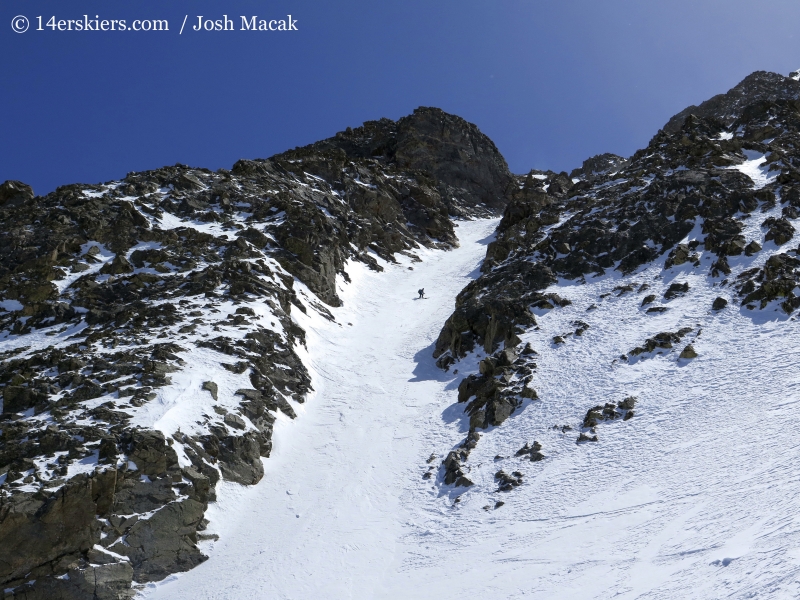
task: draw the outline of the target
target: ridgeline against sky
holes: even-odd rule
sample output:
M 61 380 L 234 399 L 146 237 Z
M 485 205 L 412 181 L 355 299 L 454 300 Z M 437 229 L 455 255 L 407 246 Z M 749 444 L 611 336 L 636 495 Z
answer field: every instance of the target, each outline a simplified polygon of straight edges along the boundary
M 342 128 L 385 117 L 396 120 L 419 106 L 436 106 L 478 125 L 497 145 L 515 174 L 534 168 L 570 171 L 591 155 L 609 151 L 625 157 L 644 145 L 671 115 L 737 83 L 749 73 L 759 69 L 786 73 L 800 66 L 800 38 L 795 32 L 800 6 L 786 1 L 693 3 L 683 0 L 660 6 L 617 0 L 600 4 L 584 1 L 549 6 L 520 2 L 406 2 L 395 4 L 356 1 L 321 4 L 304 0 L 264 5 L 239 0 L 223 5 L 203 0 L 182 6 L 146 1 L 124 6 L 89 0 L 69 8 L 57 2 L 28 3 L 12 0 L 0 7 L 0 77 L 4 143 L 0 156 L 0 178 L 29 182 L 39 195 L 65 183 L 117 180 L 129 172 L 177 163 L 228 169 L 241 157 L 264 157 L 331 136 Z M 169 32 L 38 31 L 38 18 L 82 19 L 84 14 L 109 19 L 168 19 Z M 299 31 L 263 32 L 237 30 L 242 16 L 284 20 L 290 13 Z M 222 19 L 225 13 L 238 26 L 236 31 L 192 31 L 197 19 Z M 27 32 L 15 35 L 8 27 L 15 15 L 26 15 L 32 24 Z

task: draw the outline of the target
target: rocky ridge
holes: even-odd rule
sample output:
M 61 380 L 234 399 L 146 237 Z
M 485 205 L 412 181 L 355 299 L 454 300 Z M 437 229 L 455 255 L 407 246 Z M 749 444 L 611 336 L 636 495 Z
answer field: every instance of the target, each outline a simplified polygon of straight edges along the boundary
M 639 312 L 653 316 L 667 312 L 674 298 L 693 297 L 689 284 L 675 277 L 699 274 L 755 318 L 758 311 L 771 310 L 790 317 L 800 308 L 800 247 L 791 246 L 800 213 L 800 83 L 796 78 L 756 71 L 728 92 L 676 114 L 646 147 L 627 159 L 609 153 L 590 158 L 570 174 L 534 171 L 519 177 L 482 267 L 482 275 L 463 289 L 456 299 L 454 311 L 441 330 L 433 356 L 446 371 L 473 353 L 480 362 L 479 372 L 468 375 L 459 388 L 458 401 L 464 403 L 470 434 L 496 426 L 525 408 L 528 399 L 537 398 L 535 369 L 517 358 L 539 331 L 537 316 L 570 304 L 568 287 L 612 279 L 618 284 L 586 308 L 586 320 L 573 321 L 574 330 L 556 335 L 549 344 L 551 351 L 582 336 L 594 319 L 601 319 L 605 297 L 640 296 Z M 659 354 L 673 353 L 674 360 L 690 361 L 699 357 L 692 344 L 701 331 L 694 321 L 683 323 L 675 331 L 642 331 L 643 344 L 623 355 L 607 356 L 609 364 L 628 363 Z M 578 430 L 578 443 L 599 440 L 594 429 L 599 421 L 627 420 L 634 415 L 632 399 L 600 404 L 597 398 L 585 418 L 555 430 Z M 636 281 L 637 274 L 657 264 L 664 274 L 649 284 Z M 712 305 L 697 308 L 707 313 L 725 310 L 729 300 L 719 296 Z M 500 414 L 502 418 L 474 419 L 474 407 L 479 404 L 489 415 Z M 506 365 L 498 371 L 483 367 L 487 362 Z M 466 454 L 458 468 L 468 474 Z M 694 338 L 675 347 L 691 332 Z
M 229 170 L 212 171 L 179 165 L 128 175 L 122 180 L 95 185 L 72 184 L 40 198 L 24 183 L 9 180 L 0 186 L 0 217 L 5 242 L 0 249 L 0 387 L 3 399 L 0 421 L 0 582 L 7 598 L 121 599 L 133 597 L 132 582 L 145 583 L 192 567 L 207 559 L 197 547 L 207 524 L 204 515 L 219 479 L 253 485 L 263 477 L 262 459 L 270 456 L 275 419 L 292 417 L 313 386 L 301 357 L 306 335 L 293 317 L 294 311 L 314 312 L 333 320 L 326 306 L 339 306 L 336 283 L 347 280 L 347 261 L 360 261 L 379 271 L 376 255 L 390 262 L 398 252 L 412 257 L 419 245 L 447 249 L 457 245 L 451 218 L 497 214 L 506 204 L 514 180 L 496 147 L 473 125 L 437 109 L 422 108 L 397 122 L 384 119 L 341 132 L 331 139 L 262 160 L 240 160 Z

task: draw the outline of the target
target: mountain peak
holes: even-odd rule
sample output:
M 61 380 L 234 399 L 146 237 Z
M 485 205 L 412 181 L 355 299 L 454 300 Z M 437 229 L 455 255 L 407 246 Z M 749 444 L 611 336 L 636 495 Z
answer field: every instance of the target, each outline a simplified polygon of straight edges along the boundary
M 746 77 L 738 84 L 725 93 L 717 95 L 703 102 L 699 105 L 692 105 L 672 117 L 663 128 L 666 133 L 674 133 L 680 130 L 685 119 L 691 114 L 702 117 L 716 119 L 728 126 L 741 116 L 745 107 L 758 102 L 797 99 L 800 95 L 800 73 L 794 72 L 787 77 L 774 72 L 756 71 Z
M 476 209 L 499 215 L 509 200 L 513 184 L 513 179 L 506 162 L 493 142 L 473 124 L 460 117 L 434 107 L 419 107 L 411 114 L 394 121 L 387 118 L 365 122 L 362 126 L 341 131 L 333 137 L 280 155 L 299 154 L 330 149 L 340 149 L 350 158 L 370 158 L 393 165 L 402 170 L 426 172 L 440 183 L 439 188 L 450 213 L 455 216 L 472 214 Z

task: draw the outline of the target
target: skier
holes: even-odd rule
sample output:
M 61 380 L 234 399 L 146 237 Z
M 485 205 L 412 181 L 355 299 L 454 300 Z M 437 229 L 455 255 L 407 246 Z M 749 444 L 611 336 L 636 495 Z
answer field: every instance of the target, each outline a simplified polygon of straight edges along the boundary
M 424 288 L 422 288 L 418 290 L 419 296 L 418 300 L 419 299 L 424 299 Z

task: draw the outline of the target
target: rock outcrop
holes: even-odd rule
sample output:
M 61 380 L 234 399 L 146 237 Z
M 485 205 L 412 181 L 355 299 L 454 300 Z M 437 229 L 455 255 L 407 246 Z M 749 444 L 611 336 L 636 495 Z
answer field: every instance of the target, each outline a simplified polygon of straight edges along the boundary
M 449 214 L 455 216 L 502 213 L 515 188 L 515 182 L 504 159 L 492 141 L 471 124 L 460 118 L 435 108 L 420 107 L 410 115 L 395 122 L 388 119 L 368 122 L 361 127 L 341 132 L 334 137 L 308 147 L 312 151 L 340 150 L 351 156 L 378 161 L 402 171 L 427 173 L 436 184 L 436 189 Z

